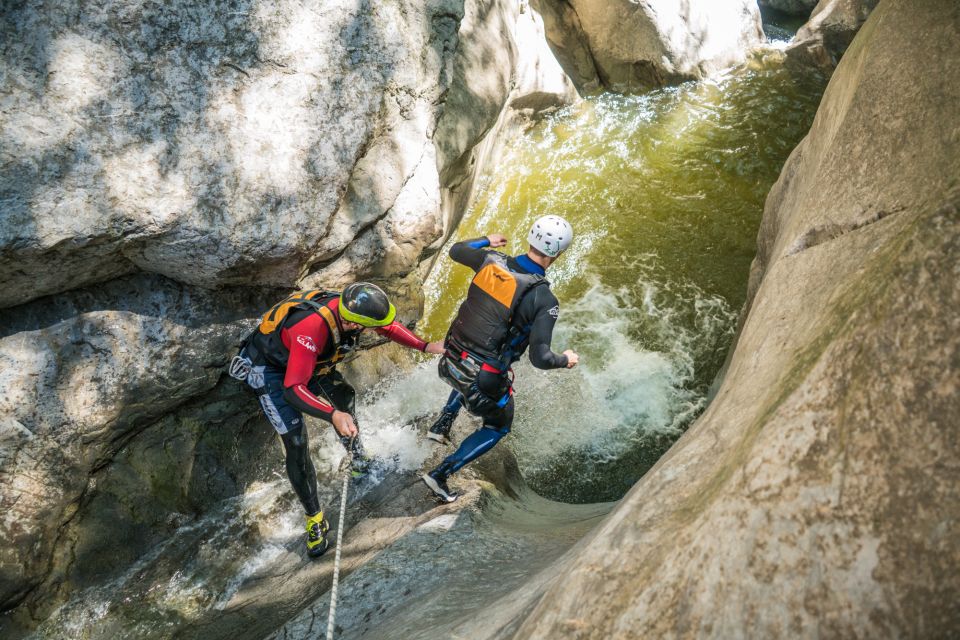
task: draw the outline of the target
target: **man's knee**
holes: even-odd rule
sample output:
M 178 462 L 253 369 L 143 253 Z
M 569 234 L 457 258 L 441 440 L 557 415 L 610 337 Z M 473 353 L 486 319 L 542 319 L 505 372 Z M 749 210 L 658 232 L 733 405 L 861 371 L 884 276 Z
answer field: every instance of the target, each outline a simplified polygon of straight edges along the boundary
M 504 435 L 510 432 L 511 427 L 514 416 L 514 405 L 513 398 L 510 397 L 509 402 L 504 406 L 493 412 L 489 413 L 483 417 L 483 427 L 497 431 Z

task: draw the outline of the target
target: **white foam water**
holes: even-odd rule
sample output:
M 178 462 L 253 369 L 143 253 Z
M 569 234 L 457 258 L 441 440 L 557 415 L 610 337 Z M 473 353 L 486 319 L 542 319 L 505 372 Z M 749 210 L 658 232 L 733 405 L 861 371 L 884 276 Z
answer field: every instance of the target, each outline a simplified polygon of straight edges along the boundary
M 581 354 L 580 364 L 572 370 L 539 371 L 523 360 L 516 368 L 516 419 L 512 437 L 507 441 L 516 453 L 523 471 L 534 475 L 566 463 L 581 464 L 586 460 L 591 464 L 610 462 L 640 446 L 648 435 L 660 434 L 675 437 L 704 406 L 705 394 L 691 384 L 696 372 L 696 346 L 706 338 L 728 331 L 735 315 L 720 298 L 698 297 L 693 303 L 698 319 L 696 333 L 675 320 L 678 310 L 658 306 L 658 292 L 653 284 L 642 287 L 643 297 L 639 305 L 629 303 L 633 294 L 625 289 L 613 291 L 595 282 L 581 299 L 564 304 L 554 340 L 554 349 L 573 348 Z M 657 348 L 647 348 L 637 338 L 635 328 L 640 322 L 653 323 L 659 335 Z

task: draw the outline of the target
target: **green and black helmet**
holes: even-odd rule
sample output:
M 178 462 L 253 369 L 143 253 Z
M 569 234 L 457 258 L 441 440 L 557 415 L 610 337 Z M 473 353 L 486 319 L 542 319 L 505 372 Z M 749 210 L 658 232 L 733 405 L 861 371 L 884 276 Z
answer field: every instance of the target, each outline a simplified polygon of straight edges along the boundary
M 364 282 L 357 282 L 346 287 L 340 296 L 339 309 L 340 316 L 343 320 L 356 323 L 365 327 L 382 327 L 392 323 L 396 314 L 395 308 L 389 301 L 383 290 L 373 284 Z

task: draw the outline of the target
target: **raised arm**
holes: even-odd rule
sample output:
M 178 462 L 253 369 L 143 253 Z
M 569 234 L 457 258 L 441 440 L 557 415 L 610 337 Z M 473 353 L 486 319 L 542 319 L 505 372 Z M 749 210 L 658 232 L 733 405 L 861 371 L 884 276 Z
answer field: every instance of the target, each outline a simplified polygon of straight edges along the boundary
M 494 248 L 506 245 L 506 238 L 500 234 L 491 234 L 490 236 L 482 237 L 463 241 L 456 243 L 450 248 L 449 253 L 450 257 L 455 261 L 471 268 L 475 271 L 479 270 L 487 253 L 487 248 L 490 247 Z

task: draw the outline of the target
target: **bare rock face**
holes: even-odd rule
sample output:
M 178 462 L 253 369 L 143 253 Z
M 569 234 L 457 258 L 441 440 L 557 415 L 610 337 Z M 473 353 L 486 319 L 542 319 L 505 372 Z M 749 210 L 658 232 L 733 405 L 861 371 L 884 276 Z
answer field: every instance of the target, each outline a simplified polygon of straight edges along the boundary
M 826 69 L 833 69 L 877 4 L 878 0 L 820 0 L 807 23 L 799 30 L 786 52 L 791 61 L 810 64 Z
M 0 611 L 31 597 L 29 605 L 42 616 L 44 594 L 101 578 L 130 558 L 117 556 L 113 568 L 103 533 L 112 527 L 129 555 L 142 551 L 157 535 L 256 477 L 254 461 L 235 455 L 238 444 L 212 428 L 227 423 L 258 453 L 272 433 L 262 421 L 250 427 L 257 403 L 224 383 L 224 366 L 257 315 L 293 287 L 335 287 L 360 278 L 374 278 L 392 291 L 404 321 L 416 318 L 422 269 L 471 191 L 472 179 L 486 157 L 477 150 L 506 110 L 538 112 L 577 99 L 577 93 L 543 42 L 542 19 L 528 7 L 504 1 L 445 0 L 417 3 L 228 0 L 214 3 L 5 3 L 0 14 L 0 207 L 0 513 Z
M 726 378 L 710 408 L 622 501 L 602 526 L 557 566 L 557 575 L 543 574 L 486 611 L 501 611 L 498 620 L 476 618 L 462 637 L 575 638 L 696 637 L 954 637 L 960 626 L 960 505 L 960 287 L 960 67 L 957 63 L 960 6 L 952 0 L 887 0 L 878 6 L 836 69 L 810 133 L 791 156 L 767 201 L 751 283 L 751 301 Z
M 759 5 L 763 7 L 768 7 L 788 14 L 802 16 L 808 16 L 817 4 L 818 0 L 759 0 Z
M 64 524 L 73 518 L 88 487 L 90 471 L 105 465 L 136 432 L 194 396 L 211 389 L 220 377 L 229 352 L 249 328 L 248 318 L 269 299 L 241 289 L 212 292 L 181 285 L 158 275 L 122 277 L 96 289 L 73 292 L 5 312 L 0 328 L 0 413 L 6 417 L 0 425 L 0 504 L 5 515 L 0 522 L 0 605 L 9 604 L 31 586 L 31 578 L 46 570 Z
M 432 163 L 430 142 L 448 79 L 447 67 L 456 44 L 462 1 L 440 0 L 407 12 L 399 5 L 345 2 L 287 2 L 263 4 L 242 0 L 204 5 L 193 3 L 66 3 L 5 5 L 3 19 L 5 82 L 0 93 L 4 155 L 1 188 L 5 212 L 0 227 L 0 307 L 139 270 L 159 273 L 184 283 L 207 286 L 237 283 L 292 286 L 312 265 L 334 259 L 349 241 L 388 213 L 419 169 Z M 431 242 L 442 231 L 438 222 L 422 244 Z
M 577 90 L 546 44 L 545 18 L 527 3 L 508 0 L 467 2 L 461 26 L 461 45 L 454 60 L 452 86 L 446 97 L 445 112 L 438 125 L 435 137 L 443 199 L 443 220 L 449 230 L 455 226 L 472 199 L 478 168 L 496 161 L 496 149 L 518 118 L 526 120 L 578 100 Z
M 584 48 L 588 49 L 600 81 L 608 88 L 623 91 L 639 91 L 700 77 L 743 60 L 747 51 L 764 39 L 757 3 L 751 0 L 647 0 L 640 2 L 628 0 L 541 0 L 541 6 L 552 6 L 550 28 L 547 33 L 555 50 L 565 52 L 558 56 L 570 75 L 582 84 L 590 83 L 589 66 L 584 59 Z M 583 37 L 570 35 L 568 26 L 577 24 L 582 28 Z
M 534 0 L 537 9 L 543 17 L 547 39 L 557 59 L 562 65 L 565 71 L 581 92 L 589 92 L 599 90 L 601 83 L 589 44 L 576 10 L 566 0 Z

